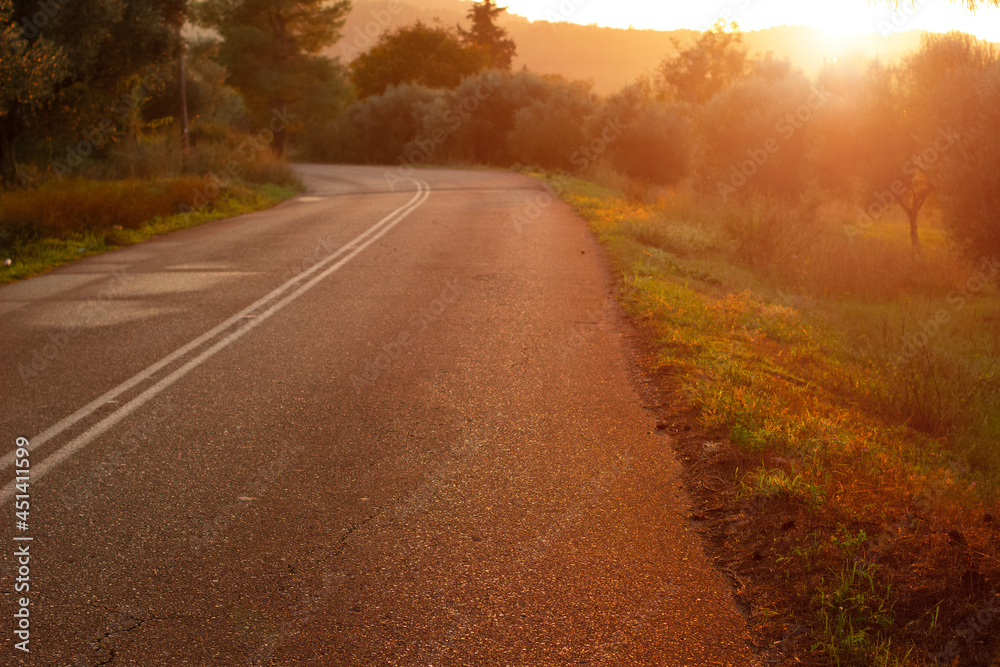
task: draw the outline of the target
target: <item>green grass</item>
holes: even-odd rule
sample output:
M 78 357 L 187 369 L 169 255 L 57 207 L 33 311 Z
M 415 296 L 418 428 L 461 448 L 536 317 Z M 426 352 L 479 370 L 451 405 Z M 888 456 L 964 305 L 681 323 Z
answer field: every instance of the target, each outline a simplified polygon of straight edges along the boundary
M 207 206 L 190 208 L 197 194 L 206 192 L 207 179 L 186 177 L 167 181 L 122 182 L 78 181 L 63 185 L 50 183 L 37 190 L 0 194 L 0 228 L 8 235 L 0 240 L 0 260 L 11 259 L 10 265 L 0 266 L 0 284 L 27 278 L 79 259 L 136 243 L 180 229 L 271 207 L 297 194 L 302 188 L 294 185 L 260 185 L 232 183 L 225 185 Z
M 894 220 L 851 242 L 836 215 L 820 208 L 776 206 L 767 202 L 722 205 L 679 192 L 647 204 L 591 182 L 538 173 L 588 222 L 610 252 L 620 274 L 624 306 L 654 333 L 656 354 L 650 370 L 668 374 L 707 432 L 722 432 L 753 463 L 734 478 L 734 512 L 761 507 L 819 527 L 817 548 L 803 552 L 799 538 L 776 529 L 765 555 L 782 567 L 761 575 L 761 586 L 781 602 L 761 614 L 809 627 L 813 656 L 836 665 L 922 665 L 921 655 L 942 645 L 956 618 L 939 619 L 942 599 L 952 599 L 951 612 L 974 603 L 977 593 L 963 593 L 962 578 L 969 566 L 953 556 L 948 529 L 960 528 L 969 553 L 985 554 L 979 569 L 1000 574 L 995 537 L 979 518 L 996 505 L 1000 465 L 1000 299 L 995 280 L 968 294 L 959 309 L 955 295 L 979 269 L 955 255 L 938 229 L 923 233 L 924 255 L 917 256 L 907 247 L 908 229 Z M 903 340 L 945 309 L 948 317 L 923 344 L 907 351 Z M 919 506 L 922 520 L 910 523 L 905 512 L 918 499 L 931 499 Z M 862 554 L 876 547 L 891 560 L 877 564 Z M 759 545 L 762 535 L 731 537 L 732 542 Z

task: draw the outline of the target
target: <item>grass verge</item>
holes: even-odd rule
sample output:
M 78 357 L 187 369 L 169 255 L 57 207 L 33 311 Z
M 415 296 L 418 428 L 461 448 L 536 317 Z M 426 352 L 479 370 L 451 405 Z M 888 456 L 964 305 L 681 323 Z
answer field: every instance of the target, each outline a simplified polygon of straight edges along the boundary
M 857 665 L 1000 665 L 1000 532 L 996 518 L 998 466 L 995 427 L 998 383 L 994 332 L 980 324 L 985 313 L 998 313 L 1000 298 L 982 286 L 961 309 L 950 309 L 950 335 L 933 335 L 912 354 L 901 352 L 896 326 L 925 322 L 914 311 L 937 313 L 954 293 L 910 281 L 927 279 L 927 262 L 944 262 L 940 257 L 900 262 L 917 263 L 879 282 L 875 298 L 857 296 L 849 284 L 829 294 L 788 295 L 781 273 L 768 270 L 724 229 L 728 222 L 701 224 L 669 204 L 644 204 L 592 183 L 564 177 L 540 175 L 585 219 L 609 251 L 620 274 L 621 301 L 646 335 L 645 370 L 659 379 L 662 427 L 672 432 L 675 447 L 686 464 L 688 486 L 698 505 L 692 518 L 704 528 L 750 619 L 760 656 L 770 664 Z M 885 273 L 884 262 L 869 261 L 862 248 L 849 256 Z M 812 264 L 795 277 L 821 285 Z M 899 280 L 901 291 L 888 293 L 884 282 Z M 803 245 L 788 260 L 800 262 Z M 825 254 L 842 251 L 827 243 Z
M 179 177 L 171 179 L 139 181 L 98 181 L 79 179 L 62 184 L 50 182 L 35 190 L 9 192 L 0 194 L 0 262 L 0 284 L 27 278 L 79 259 L 143 241 L 173 231 L 268 208 L 294 196 L 303 189 L 298 183 L 286 181 L 283 185 L 224 182 L 202 177 Z

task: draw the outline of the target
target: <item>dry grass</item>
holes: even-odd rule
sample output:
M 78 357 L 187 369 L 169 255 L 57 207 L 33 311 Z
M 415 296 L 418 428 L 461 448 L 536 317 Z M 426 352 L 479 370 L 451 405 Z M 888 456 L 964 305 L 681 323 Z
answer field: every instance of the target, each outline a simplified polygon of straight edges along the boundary
M 161 183 L 80 182 L 54 194 L 49 187 L 0 195 L 0 202 L 12 201 L 10 208 L 0 208 L 0 215 L 10 214 L 11 218 L 4 218 L 4 229 L 12 221 L 19 222 L 18 233 L 3 238 L 2 256 L 12 262 L 0 266 L 0 284 L 33 276 L 74 260 L 135 243 L 175 230 L 270 207 L 296 194 L 298 189 L 271 185 L 253 186 L 231 184 L 218 190 L 205 190 L 208 179 L 185 177 Z M 190 210 L 192 195 L 216 193 L 208 205 Z
M 14 236 L 64 238 L 69 235 L 82 232 L 120 228 L 133 229 L 154 218 L 178 213 L 208 187 L 210 181 L 204 177 L 187 176 L 163 181 L 129 181 L 107 182 L 79 179 L 62 182 L 51 181 L 34 190 L 22 190 L 0 193 L 0 226 Z

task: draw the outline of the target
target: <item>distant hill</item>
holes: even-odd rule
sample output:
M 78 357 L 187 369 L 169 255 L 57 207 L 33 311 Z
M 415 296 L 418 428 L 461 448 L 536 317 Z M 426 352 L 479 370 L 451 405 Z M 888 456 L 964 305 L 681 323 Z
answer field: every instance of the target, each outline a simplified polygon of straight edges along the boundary
M 558 74 L 570 79 L 592 81 L 596 92 L 607 93 L 615 91 L 654 69 L 667 56 L 676 52 L 671 39 L 676 37 L 683 46 L 694 40 L 698 33 L 690 30 L 665 31 L 609 28 L 542 21 L 530 22 L 523 17 L 506 14 L 501 23 L 518 46 L 513 68 L 525 67 L 540 74 Z M 921 33 L 915 31 L 885 36 L 875 34 L 835 38 L 815 28 L 782 26 L 765 30 L 745 32 L 745 42 L 752 52 L 773 52 L 778 58 L 787 58 L 809 74 L 815 73 L 825 59 L 837 58 L 856 53 L 891 61 L 918 47 Z M 420 20 L 428 24 L 438 23 L 450 27 L 460 23 L 465 25 L 469 2 L 462 0 L 432 0 L 392 2 L 383 0 L 354 0 L 354 8 L 345 25 L 344 38 L 327 53 L 348 62 L 359 52 L 369 49 L 372 38 L 365 36 L 365 29 L 376 38 L 383 32 Z

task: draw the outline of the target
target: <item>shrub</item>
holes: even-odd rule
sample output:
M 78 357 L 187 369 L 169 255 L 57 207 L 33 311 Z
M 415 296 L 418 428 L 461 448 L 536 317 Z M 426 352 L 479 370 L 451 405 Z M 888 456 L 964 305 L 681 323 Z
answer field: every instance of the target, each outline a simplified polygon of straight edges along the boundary
M 584 130 L 584 120 L 594 112 L 595 102 L 586 85 L 552 80 L 545 98 L 535 100 L 515 113 L 514 126 L 508 136 L 508 151 L 520 162 L 537 165 L 549 169 L 570 169 L 587 140 Z
M 524 71 L 513 74 L 495 69 L 467 78 L 455 89 L 444 93 L 440 101 L 423 108 L 423 137 L 433 137 L 435 133 L 444 137 L 439 146 L 442 161 L 470 162 L 481 164 L 509 165 L 522 161 L 513 149 L 508 139 L 517 126 L 518 112 L 536 103 L 549 99 L 554 89 L 568 84 L 557 78 L 549 79 Z
M 644 184 L 670 186 L 675 185 L 689 173 L 692 128 L 685 107 L 652 99 L 642 86 L 633 84 L 610 98 L 592 123 L 591 135 L 607 135 L 614 138 L 608 142 L 608 160 L 616 170 Z
M 825 101 L 811 90 L 809 82 L 801 72 L 791 71 L 780 78 L 772 80 L 759 76 L 744 81 L 714 97 L 701 113 L 699 120 L 704 141 L 704 156 L 701 166 L 702 183 L 711 191 L 727 199 L 733 196 L 759 193 L 795 199 L 805 191 L 814 171 L 809 150 L 810 119 Z
M 344 158 L 351 162 L 385 164 L 397 163 L 405 153 L 407 145 L 417 137 L 422 128 L 419 109 L 436 99 L 442 93 L 420 85 L 406 83 L 389 86 L 383 94 L 369 97 L 352 105 L 348 110 L 346 119 L 348 138 L 344 147 Z

